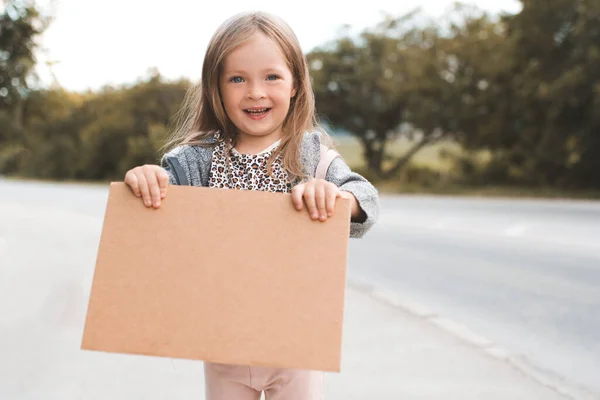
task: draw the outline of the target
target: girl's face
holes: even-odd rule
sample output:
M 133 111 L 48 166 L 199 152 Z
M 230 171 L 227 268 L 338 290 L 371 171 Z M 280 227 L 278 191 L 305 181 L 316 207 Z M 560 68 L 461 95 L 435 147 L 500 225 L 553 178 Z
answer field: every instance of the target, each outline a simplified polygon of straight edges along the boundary
M 283 136 L 282 125 L 288 113 L 291 99 L 296 93 L 294 78 L 278 45 L 262 33 L 255 33 L 248 41 L 233 50 L 225 57 L 219 83 L 220 91 L 226 113 L 238 130 L 238 140 L 251 139 L 258 137 L 275 141 Z

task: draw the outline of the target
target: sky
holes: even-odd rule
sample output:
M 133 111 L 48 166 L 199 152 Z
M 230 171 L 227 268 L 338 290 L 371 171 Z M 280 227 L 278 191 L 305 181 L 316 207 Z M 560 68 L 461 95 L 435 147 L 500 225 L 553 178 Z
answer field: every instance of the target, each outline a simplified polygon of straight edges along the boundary
M 55 79 L 60 86 L 73 91 L 96 90 L 105 85 L 131 84 L 147 75 L 150 68 L 155 68 L 167 79 L 187 78 L 195 82 L 200 79 L 203 56 L 209 40 L 215 30 L 225 19 L 241 11 L 260 10 L 275 14 L 283 18 L 294 30 L 305 52 L 334 39 L 342 26 L 347 24 L 356 32 L 382 21 L 384 14 L 399 16 L 418 7 L 434 18 L 449 10 L 454 0 L 370 0 L 358 2 L 352 7 L 349 2 L 318 0 L 289 1 L 189 0 L 157 1 L 153 0 L 41 0 L 37 3 L 44 7 L 52 7 L 54 20 L 39 42 L 43 49 L 38 55 L 38 73 L 44 84 L 50 84 Z M 492 13 L 520 11 L 519 0 L 478 0 L 470 3 Z

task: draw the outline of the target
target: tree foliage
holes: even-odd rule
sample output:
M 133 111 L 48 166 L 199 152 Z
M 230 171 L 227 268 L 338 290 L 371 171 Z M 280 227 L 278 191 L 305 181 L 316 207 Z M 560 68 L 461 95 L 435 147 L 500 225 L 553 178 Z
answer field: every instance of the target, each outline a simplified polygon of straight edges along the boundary
M 421 149 L 439 141 L 459 143 L 463 151 L 456 159 L 455 177 L 463 182 L 600 189 L 600 51 L 600 2 L 596 0 L 522 0 L 522 10 L 514 15 L 490 16 L 475 8 L 461 5 L 435 22 L 416 11 L 397 18 L 387 17 L 380 23 L 356 35 L 345 34 L 307 53 L 319 115 L 336 131 L 347 131 L 359 140 L 367 167 L 371 175 L 393 180 Z M 0 172 L 56 179 L 120 179 L 127 168 L 157 160 L 172 117 L 177 111 L 190 82 L 167 82 L 157 73 L 133 85 L 107 88 L 93 93 L 72 93 L 59 88 L 41 89 L 31 86 L 37 37 L 42 33 L 50 19 L 40 16 L 33 3 L 23 0 L 5 0 L 0 19 Z M 399 138 L 412 145 L 402 155 L 389 150 Z M 486 153 L 486 161 L 472 155 Z

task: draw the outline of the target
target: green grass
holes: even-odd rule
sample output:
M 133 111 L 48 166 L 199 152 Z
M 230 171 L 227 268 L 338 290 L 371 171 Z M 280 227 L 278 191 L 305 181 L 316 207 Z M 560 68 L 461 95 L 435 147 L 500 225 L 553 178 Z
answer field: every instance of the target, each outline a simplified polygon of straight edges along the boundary
M 600 199 L 600 191 L 594 190 L 570 190 L 547 187 L 484 186 L 480 187 L 471 187 L 457 184 L 445 178 L 449 176 L 452 168 L 452 160 L 448 157 L 444 157 L 439 153 L 444 152 L 456 155 L 460 155 L 462 151 L 460 145 L 449 141 L 435 143 L 420 150 L 412 159 L 410 163 L 410 169 L 422 168 L 431 171 L 421 176 L 426 176 L 426 180 L 412 182 L 401 176 L 384 181 L 374 182 L 381 193 L 389 193 L 447 195 L 456 195 L 490 197 L 574 199 Z M 366 171 L 366 165 L 362 152 L 362 148 L 358 140 L 353 137 L 337 136 L 333 138 L 337 149 L 353 170 Z M 408 140 L 399 140 L 392 144 L 386 153 L 395 158 L 401 157 L 412 146 Z M 490 156 L 482 151 L 477 157 L 481 162 L 485 162 Z M 390 162 L 383 166 L 388 167 Z
M 441 156 L 440 151 L 457 155 L 461 155 L 461 149 L 458 144 L 448 141 L 437 143 L 422 149 L 414 156 L 409 166 L 397 177 L 384 181 L 373 181 L 381 193 L 389 193 L 478 196 L 493 197 L 550 198 L 591 199 L 600 199 L 600 191 L 595 190 L 583 190 L 573 191 L 548 187 L 544 188 L 532 187 L 498 186 L 487 186 L 471 187 L 458 184 L 452 181 L 452 163 L 451 158 Z M 333 138 L 337 149 L 352 169 L 364 173 L 367 167 L 362 154 L 362 148 L 358 140 L 353 137 L 343 136 L 334 136 Z M 391 145 L 387 152 L 393 158 L 401 157 L 410 148 L 411 144 L 408 140 L 398 140 Z M 107 186 L 113 180 L 97 181 L 84 181 L 64 180 L 60 183 L 78 185 L 83 184 L 93 186 Z M 43 179 L 27 177 L 6 176 L 2 177 L 8 179 L 32 181 L 49 181 Z M 480 161 L 485 162 L 487 157 L 486 153 L 481 153 Z M 389 163 L 384 167 L 389 167 Z
M 448 171 L 452 166 L 451 162 L 440 155 L 442 151 L 454 154 L 460 154 L 461 149 L 458 144 L 448 141 L 442 141 L 423 148 L 411 159 L 411 165 L 418 167 L 426 167 L 440 171 Z M 359 142 L 356 138 L 343 136 L 344 137 L 334 137 L 336 148 L 351 168 L 360 170 L 366 167 L 365 161 L 362 152 L 362 148 Z M 411 148 L 412 143 L 405 139 L 399 139 L 392 143 L 385 153 L 395 159 L 405 154 Z M 385 162 L 384 168 L 389 166 L 390 162 Z

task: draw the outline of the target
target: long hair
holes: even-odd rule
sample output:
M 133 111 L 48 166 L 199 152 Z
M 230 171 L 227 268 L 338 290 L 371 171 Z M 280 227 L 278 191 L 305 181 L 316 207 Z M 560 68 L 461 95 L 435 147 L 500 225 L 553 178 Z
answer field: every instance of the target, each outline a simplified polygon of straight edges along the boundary
M 272 40 L 280 47 L 293 76 L 297 94 L 291 99 L 289 111 L 283 123 L 283 135 L 281 143 L 273 153 L 268 163 L 270 172 L 273 159 L 281 155 L 284 169 L 294 178 L 305 177 L 300 158 L 300 150 L 304 133 L 308 131 L 319 131 L 327 144 L 331 146 L 332 142 L 327 134 L 320 126 L 316 118 L 314 97 L 307 62 L 296 36 L 288 24 L 279 18 L 263 12 L 248 12 L 238 14 L 225 21 L 215 32 L 208 45 L 203 64 L 201 82 L 188 90 L 181 108 L 176 117 L 176 127 L 165 146 L 168 150 L 181 145 L 195 145 L 206 146 L 210 138 L 219 132 L 219 140 L 224 140 L 229 145 L 235 145 L 237 129 L 227 115 L 223 105 L 219 89 L 219 81 L 225 58 L 231 51 L 249 39 L 254 33 L 261 32 Z

